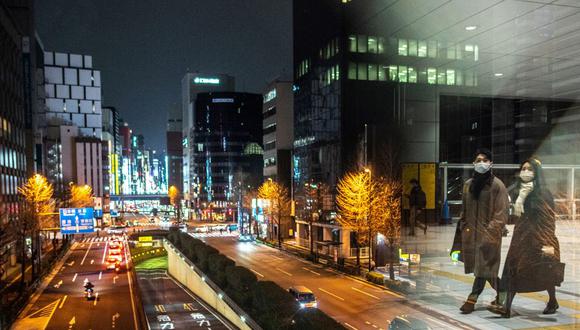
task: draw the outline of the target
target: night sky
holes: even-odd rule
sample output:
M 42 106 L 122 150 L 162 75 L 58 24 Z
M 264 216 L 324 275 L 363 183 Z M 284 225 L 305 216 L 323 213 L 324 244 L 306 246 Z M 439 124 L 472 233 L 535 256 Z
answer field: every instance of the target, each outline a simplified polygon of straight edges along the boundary
M 93 67 L 102 71 L 103 105 L 117 107 L 123 119 L 129 123 L 135 133 L 144 134 L 146 146 L 160 150 L 165 149 L 165 131 L 167 111 L 172 103 L 180 103 L 180 81 L 187 70 L 214 73 L 225 73 L 235 76 L 237 91 L 261 93 L 267 81 L 281 75 L 291 77 L 292 65 L 291 0 L 124 0 L 120 1 L 74 0 L 36 0 L 37 30 L 46 50 L 61 52 L 93 55 Z

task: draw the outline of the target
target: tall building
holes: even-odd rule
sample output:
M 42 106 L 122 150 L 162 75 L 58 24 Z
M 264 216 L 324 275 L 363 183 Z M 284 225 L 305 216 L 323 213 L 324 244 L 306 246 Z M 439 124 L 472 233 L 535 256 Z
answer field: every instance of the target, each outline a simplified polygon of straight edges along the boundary
M 291 186 L 291 156 L 293 147 L 294 135 L 293 115 L 294 111 L 292 82 L 286 81 L 275 80 L 268 85 L 263 95 L 263 110 L 262 114 L 263 122 L 264 167 L 263 172 L 265 178 L 270 178 L 282 184 L 290 191 Z
M 198 93 L 211 92 L 231 92 L 235 91 L 235 78 L 228 75 L 222 74 L 187 73 L 183 78 L 181 82 L 182 110 L 183 168 L 183 189 L 185 200 L 191 200 L 191 196 L 190 191 L 192 183 L 192 175 L 190 174 L 193 167 L 192 158 L 193 149 L 191 143 L 193 137 L 194 123 L 196 119 L 195 108 L 195 103 Z
M 117 195 L 120 194 L 120 169 L 121 157 L 120 124 L 120 119 L 118 111 L 115 107 L 102 107 L 102 118 L 103 122 L 102 127 L 102 137 L 103 143 L 106 147 L 106 154 L 104 151 L 104 157 L 106 162 L 103 163 L 107 169 L 107 173 L 103 173 L 103 176 L 105 184 L 105 191 L 111 194 Z
M 178 104 L 174 104 L 170 108 L 168 112 L 167 128 L 166 133 L 167 167 L 168 186 L 173 186 L 177 187 L 183 193 L 183 158 L 182 119 L 182 114 L 181 109 Z
M 201 210 L 203 217 L 234 219 L 233 213 L 238 203 L 238 191 L 244 186 L 250 185 L 256 187 L 262 180 L 262 164 L 263 150 L 261 144 L 263 136 L 261 126 L 262 96 L 257 94 L 225 92 L 199 93 L 195 103 L 195 117 L 193 135 L 191 142 L 193 164 L 191 174 L 192 195 L 195 208 Z
M 46 104 L 46 113 L 41 115 L 45 119 L 43 128 L 46 132 L 45 146 L 46 150 L 48 180 L 54 184 L 57 195 L 64 193 L 69 182 L 73 182 L 77 177 L 75 171 L 83 171 L 83 168 L 65 168 L 73 162 L 61 161 L 61 157 L 66 158 L 73 154 L 65 154 L 62 145 L 70 143 L 64 140 L 69 136 L 61 136 L 62 127 L 75 126 L 79 132 L 75 136 L 102 139 L 101 81 L 100 76 L 100 71 L 93 69 L 92 56 L 52 52 L 44 52 L 44 69 Z M 102 178 L 102 173 L 98 176 Z
M 76 137 L 74 140 L 75 149 L 73 155 L 75 161 L 76 177 L 74 181 L 79 185 L 88 185 L 92 187 L 93 195 L 99 197 L 104 196 L 103 163 L 103 156 L 102 152 L 103 144 L 101 139 L 92 137 Z

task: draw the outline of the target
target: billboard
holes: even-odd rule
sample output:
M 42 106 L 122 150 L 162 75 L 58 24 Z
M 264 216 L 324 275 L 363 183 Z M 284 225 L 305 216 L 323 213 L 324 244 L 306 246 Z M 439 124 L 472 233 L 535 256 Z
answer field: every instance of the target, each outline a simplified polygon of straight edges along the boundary
M 62 234 L 67 234 L 90 233 L 94 232 L 94 212 L 93 208 L 70 208 L 66 209 L 60 209 L 59 212 L 61 231 Z

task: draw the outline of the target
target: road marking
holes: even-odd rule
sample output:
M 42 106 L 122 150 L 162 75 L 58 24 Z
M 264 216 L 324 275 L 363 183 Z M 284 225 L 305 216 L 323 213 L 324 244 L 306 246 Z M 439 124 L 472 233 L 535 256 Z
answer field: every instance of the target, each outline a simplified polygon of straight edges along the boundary
M 344 322 L 345 325 L 352 329 L 357 330 L 359 329 L 353 326 L 348 323 Z
M 94 259 L 92 259 L 90 263 L 91 265 L 94 264 Z
M 94 302 L 94 306 L 96 306 L 98 299 L 99 294 L 98 291 L 95 295 Z
M 53 286 L 54 288 L 58 288 L 62 285 L 63 281 L 61 279 L 58 283 Z
M 378 289 L 378 288 L 374 286 L 364 282 L 364 281 L 356 279 L 351 277 L 346 277 L 350 279 L 352 279 L 351 280 L 373 289 Z M 402 299 L 405 297 L 389 290 L 380 288 L 382 289 L 381 290 L 380 292 L 383 292 L 396 297 Z
M 105 244 L 105 248 L 104 250 L 101 264 L 104 264 L 105 263 L 105 259 L 108 246 L 108 244 Z
M 69 263 L 66 264 L 70 267 L 72 267 L 74 265 L 75 261 L 74 260 Z
M 133 314 L 134 328 L 136 330 L 138 330 L 138 324 L 137 320 L 135 304 L 133 296 L 133 288 L 131 276 L 129 271 L 128 271 L 124 274 L 126 274 L 128 280 L 130 292 L 131 304 Z M 127 248 L 128 248 L 124 241 L 123 240 L 124 251 L 127 268 L 128 270 L 131 269 L 131 262 L 127 255 Z
M 345 299 L 330 292 L 325 290 L 326 289 L 318 288 L 319 290 L 328 294 L 342 301 L 346 300 Z
M 287 275 L 288 276 L 293 276 L 293 275 L 279 268 L 276 268 L 277 270 Z
M 76 324 L 76 319 L 73 315 L 73 318 L 69 321 L 68 325 L 69 323 L 69 329 L 73 329 L 71 328 L 75 325 L 73 324 Z
M 252 272 L 262 277 L 263 277 L 265 276 L 260 273 L 251 268 L 249 268 Z
M 284 260 L 282 258 L 272 255 L 270 256 L 279 260 Z
M 379 328 L 374 324 L 372 324 L 372 327 L 377 328 Z
M 372 324 L 368 321 L 365 321 L 365 324 L 370 325 Z
M 61 309 L 62 309 L 63 306 L 68 296 L 66 295 L 65 295 L 62 300 L 58 308 Z
M 311 270 L 305 267 L 303 267 L 301 268 L 312 273 L 316 275 L 320 276 L 321 274 Z
M 113 283 L 116 284 L 116 281 L 118 277 L 118 275 L 117 275 L 113 277 Z
M 102 270 L 99 274 L 99 280 L 101 280 L 102 276 Z
M 76 282 L 75 281 L 77 277 L 78 273 L 74 273 L 76 274 L 73 276 L 72 282 Z
M 159 312 L 162 313 L 166 313 L 166 310 L 163 305 L 155 305 L 155 309 Z
M 86 258 L 89 252 L 92 245 L 92 241 L 89 245 L 89 246 L 80 264 L 83 265 Z
M 366 295 L 375 299 L 380 300 L 380 298 L 366 292 L 356 288 L 352 287 L 350 288 L 356 291 Z
M 198 310 L 194 308 L 191 303 L 184 303 L 183 306 L 184 310 L 189 311 L 193 311 Z

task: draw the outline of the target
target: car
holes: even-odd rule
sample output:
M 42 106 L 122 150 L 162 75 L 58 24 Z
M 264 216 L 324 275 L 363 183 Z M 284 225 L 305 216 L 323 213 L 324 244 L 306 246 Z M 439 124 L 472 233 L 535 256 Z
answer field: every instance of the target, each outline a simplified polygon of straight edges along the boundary
M 121 234 L 125 233 L 125 227 L 123 226 L 115 225 L 108 227 L 107 232 L 110 234 L 117 234 L 121 235 Z
M 316 298 L 314 294 L 311 290 L 304 286 L 293 286 L 288 289 L 288 292 L 295 298 L 298 303 L 300 308 L 317 308 L 318 304 Z
M 120 260 L 114 257 L 110 256 L 106 259 L 106 269 L 109 270 L 114 270 L 116 267 L 116 265 L 119 261 Z
M 249 234 L 240 234 L 238 238 L 238 241 L 243 242 L 250 242 L 254 241 L 254 239 L 253 235 Z
M 109 258 L 114 258 L 118 260 L 122 260 L 122 254 L 120 249 L 115 249 L 113 250 L 109 250 L 108 255 Z
M 109 241 L 109 249 L 122 249 L 123 247 L 120 241 L 116 240 L 113 240 Z

